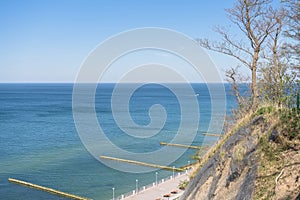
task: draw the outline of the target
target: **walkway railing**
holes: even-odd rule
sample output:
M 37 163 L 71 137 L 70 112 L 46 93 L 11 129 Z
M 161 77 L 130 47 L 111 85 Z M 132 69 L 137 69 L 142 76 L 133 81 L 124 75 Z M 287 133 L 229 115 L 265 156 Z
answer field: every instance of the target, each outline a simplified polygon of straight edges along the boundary
M 145 186 L 138 188 L 138 191 L 134 190 L 131 191 L 121 195 L 115 198 L 114 200 L 122 200 L 131 196 L 137 195 L 141 192 L 145 192 L 144 191 L 155 187 L 159 187 L 160 184 L 164 183 L 173 179 L 173 176 L 169 176 L 169 177 L 162 179 L 157 182 L 157 184 L 154 182 Z M 188 172 L 192 169 L 190 169 L 183 172 L 181 172 L 174 174 L 174 179 L 176 179 L 176 178 L 184 175 L 188 175 L 189 174 Z

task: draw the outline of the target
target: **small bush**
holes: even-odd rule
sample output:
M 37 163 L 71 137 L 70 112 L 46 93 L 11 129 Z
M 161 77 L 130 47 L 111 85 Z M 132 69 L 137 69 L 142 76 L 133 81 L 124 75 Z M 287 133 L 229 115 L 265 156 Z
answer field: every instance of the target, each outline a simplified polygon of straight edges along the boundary
M 290 110 L 283 110 L 280 115 L 280 119 L 282 128 L 282 132 L 284 136 L 288 138 L 290 140 L 296 139 L 300 139 L 300 114 L 296 109 L 292 109 Z
M 262 107 L 257 110 L 256 115 L 262 115 L 266 114 L 273 113 L 275 109 L 273 106 L 268 106 L 266 107 Z
M 187 186 L 189 183 L 190 182 L 186 180 L 184 181 L 180 181 L 179 185 L 179 189 L 184 190 L 185 190 Z

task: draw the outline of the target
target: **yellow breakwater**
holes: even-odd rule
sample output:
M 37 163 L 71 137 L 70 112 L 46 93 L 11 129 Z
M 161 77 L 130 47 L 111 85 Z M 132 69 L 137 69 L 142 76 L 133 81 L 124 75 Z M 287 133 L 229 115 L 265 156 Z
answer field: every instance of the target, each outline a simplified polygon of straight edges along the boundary
M 101 159 L 106 159 L 116 161 L 128 163 L 133 164 L 144 166 L 156 168 L 168 170 L 173 170 L 183 172 L 181 171 L 185 171 L 183 169 L 170 167 L 169 166 L 165 166 L 154 164 L 148 163 L 137 161 L 124 159 L 112 157 L 106 156 L 100 156 Z
M 222 134 L 208 133 L 201 133 L 204 135 L 210 136 L 221 137 L 224 135 Z
M 53 189 L 45 187 L 30 183 L 24 181 L 16 180 L 18 179 L 9 178 L 8 180 L 9 182 L 21 185 L 28 187 L 29 187 L 43 191 L 50 193 L 52 193 L 60 196 L 69 198 L 79 200 L 92 200 L 90 199 L 78 196 L 63 192 Z
M 187 165 L 181 166 L 180 169 L 182 169 L 187 170 L 191 168 L 197 164 L 199 163 L 197 162 L 193 162 L 195 163 L 191 163 Z
M 172 143 L 160 142 L 160 145 L 169 146 L 180 147 L 194 149 L 201 149 L 206 148 L 208 147 L 202 146 L 196 146 L 188 145 L 178 144 Z

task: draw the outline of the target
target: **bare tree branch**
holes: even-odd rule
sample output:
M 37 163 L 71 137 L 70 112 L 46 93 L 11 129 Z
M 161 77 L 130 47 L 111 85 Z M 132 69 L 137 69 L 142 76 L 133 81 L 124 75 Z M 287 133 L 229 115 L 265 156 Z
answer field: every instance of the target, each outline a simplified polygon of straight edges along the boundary
M 223 42 L 212 42 L 206 39 L 202 39 L 198 40 L 200 45 L 205 48 L 228 55 L 235 58 L 252 71 L 252 83 L 251 88 L 253 100 L 253 108 L 257 107 L 259 96 L 257 82 L 257 70 L 259 67 L 259 60 L 262 59 L 261 55 L 263 46 L 266 42 L 269 35 L 276 31 L 276 26 L 278 22 L 276 20 L 278 13 L 274 11 L 270 5 L 271 0 L 237 0 L 237 2 L 233 8 L 225 10 L 231 22 L 236 25 L 246 39 L 244 42 L 240 42 L 225 29 L 220 27 L 214 30 L 222 36 Z

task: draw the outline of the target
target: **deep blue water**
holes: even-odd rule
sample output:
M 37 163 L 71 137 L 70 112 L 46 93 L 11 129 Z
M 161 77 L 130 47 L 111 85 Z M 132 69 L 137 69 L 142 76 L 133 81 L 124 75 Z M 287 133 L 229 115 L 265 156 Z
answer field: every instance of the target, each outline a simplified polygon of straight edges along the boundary
M 6 179 L 10 177 L 26 181 L 78 195 L 101 200 L 111 199 L 113 186 L 115 189 L 116 196 L 135 189 L 135 179 L 139 179 L 140 186 L 149 184 L 155 181 L 155 172 L 136 174 L 122 172 L 109 168 L 94 158 L 85 148 L 81 142 L 75 126 L 72 111 L 72 98 L 73 84 L 0 84 L 0 199 L 8 199 L 12 200 L 23 199 L 64 199 L 53 195 L 9 183 Z M 157 84 L 145 85 L 134 92 L 130 100 L 129 108 L 132 119 L 140 126 L 146 126 L 150 121 L 148 110 L 151 105 L 156 104 L 162 105 L 168 114 L 165 125 L 155 136 L 148 139 L 134 139 L 123 132 L 115 122 L 111 110 L 111 98 L 114 84 L 103 84 L 98 86 L 95 101 L 95 108 L 98 120 L 106 135 L 112 142 L 122 148 L 132 152 L 151 152 L 160 149 L 159 141 L 171 141 L 179 126 L 181 113 L 179 102 L 175 95 L 168 89 Z M 205 84 L 192 84 L 199 103 L 200 117 L 198 132 L 193 144 L 200 145 L 204 142 L 201 132 L 208 132 L 208 127 L 211 117 L 211 97 Z M 172 164 L 178 167 L 186 164 L 195 151 L 187 150 L 185 154 Z M 225 85 L 227 97 L 226 111 L 235 106 L 235 102 L 229 92 L 229 86 Z M 161 179 L 170 176 L 172 172 L 158 170 L 158 178 Z M 221 126 L 222 121 L 213 123 L 217 130 Z M 212 138 L 204 141 L 213 143 L 216 139 Z M 122 93 L 118 99 L 122 99 Z

